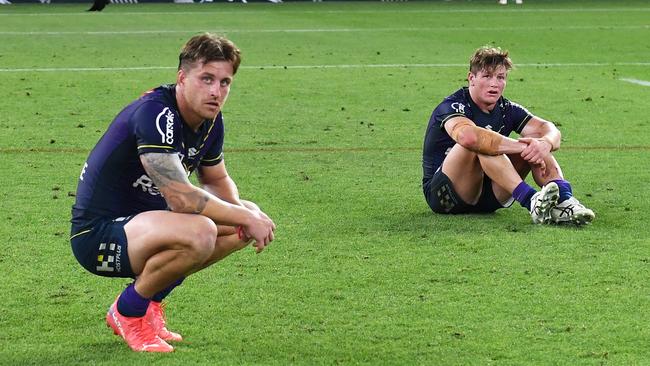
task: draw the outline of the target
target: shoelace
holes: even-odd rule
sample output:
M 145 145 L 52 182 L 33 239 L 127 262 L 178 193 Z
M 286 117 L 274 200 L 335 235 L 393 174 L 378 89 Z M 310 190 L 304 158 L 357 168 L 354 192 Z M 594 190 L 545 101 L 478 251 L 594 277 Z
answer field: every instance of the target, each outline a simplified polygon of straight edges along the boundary
M 143 326 L 144 318 L 132 322 L 128 322 L 127 325 L 132 333 L 135 334 L 136 338 L 141 341 L 145 344 L 152 344 L 157 343 L 155 338 L 156 336 L 150 329 L 149 327 Z

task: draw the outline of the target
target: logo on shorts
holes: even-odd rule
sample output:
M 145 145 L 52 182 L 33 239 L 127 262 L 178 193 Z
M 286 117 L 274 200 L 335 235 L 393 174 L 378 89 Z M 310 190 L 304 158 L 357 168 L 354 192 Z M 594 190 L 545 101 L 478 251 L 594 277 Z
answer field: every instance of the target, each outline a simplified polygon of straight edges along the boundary
M 173 144 L 174 132 L 174 115 L 172 111 L 167 107 L 165 107 L 160 114 L 159 113 L 156 119 L 156 127 L 158 131 L 161 136 L 161 143 Z M 164 126 L 164 132 L 162 131 Z
M 99 253 L 97 259 L 98 264 L 96 268 L 97 272 L 121 272 L 121 262 L 122 246 L 114 243 L 100 243 L 99 248 Z

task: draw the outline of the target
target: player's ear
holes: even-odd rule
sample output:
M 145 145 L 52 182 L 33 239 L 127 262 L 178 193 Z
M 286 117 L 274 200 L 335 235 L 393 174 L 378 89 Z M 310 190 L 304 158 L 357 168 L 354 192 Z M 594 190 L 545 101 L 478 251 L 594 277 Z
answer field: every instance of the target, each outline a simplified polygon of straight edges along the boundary
M 177 78 L 176 83 L 180 85 L 183 84 L 186 78 L 186 74 L 184 70 L 181 68 L 180 68 L 177 73 Z
M 471 87 L 473 84 L 473 80 L 475 76 L 471 71 L 469 72 L 468 73 L 467 79 Z

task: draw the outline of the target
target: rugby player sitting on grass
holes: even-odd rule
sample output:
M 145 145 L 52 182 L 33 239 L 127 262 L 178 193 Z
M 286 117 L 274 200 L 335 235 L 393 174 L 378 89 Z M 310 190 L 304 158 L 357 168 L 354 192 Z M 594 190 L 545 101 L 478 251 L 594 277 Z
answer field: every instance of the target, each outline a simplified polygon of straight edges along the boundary
M 571 185 L 565 180 L 561 169 L 552 153 L 560 148 L 561 134 L 553 123 L 533 115 L 523 107 L 510 101 L 502 96 L 512 64 L 507 52 L 495 47 L 486 46 L 477 49 L 470 61 L 467 87 L 463 87 L 444 99 L 434 110 L 427 127 L 423 150 L 423 175 L 422 186 L 426 201 L 434 212 L 443 214 L 480 213 L 489 213 L 511 205 L 514 199 L 529 210 L 533 222 L 539 224 L 555 224 L 572 223 L 578 225 L 590 223 L 595 217 L 594 213 L 573 197 Z M 538 192 L 523 180 L 531 171 L 535 181 L 542 189 Z M 521 136 L 517 139 L 508 138 L 513 131 Z

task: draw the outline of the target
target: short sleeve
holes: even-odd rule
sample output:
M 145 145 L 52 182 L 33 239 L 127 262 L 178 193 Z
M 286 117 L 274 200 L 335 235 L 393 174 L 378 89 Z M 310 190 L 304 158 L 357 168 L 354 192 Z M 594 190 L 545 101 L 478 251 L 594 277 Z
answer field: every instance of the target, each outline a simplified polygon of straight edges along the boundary
M 523 129 L 528 122 L 533 116 L 526 108 L 514 102 L 510 102 L 508 113 L 509 120 L 512 125 L 512 129 L 516 132 L 520 134 Z
M 158 102 L 148 102 L 141 105 L 131 117 L 131 122 L 134 127 L 138 152 L 140 154 L 151 152 L 164 153 L 172 153 L 180 151 L 179 147 L 182 139 L 182 127 L 180 118 L 175 110 Z
M 442 103 L 438 105 L 434 112 L 434 117 L 437 123 L 439 123 L 438 127 L 442 129 L 445 123 L 450 119 L 454 117 L 466 117 L 471 119 L 471 108 L 466 104 L 462 102 L 456 100 L 450 99 L 445 99 Z
M 224 156 L 223 152 L 224 136 L 224 128 L 223 121 L 220 114 L 209 132 L 209 136 L 206 142 L 210 144 L 207 148 L 206 152 L 201 159 L 200 165 L 205 166 L 213 166 L 219 164 L 223 160 Z

